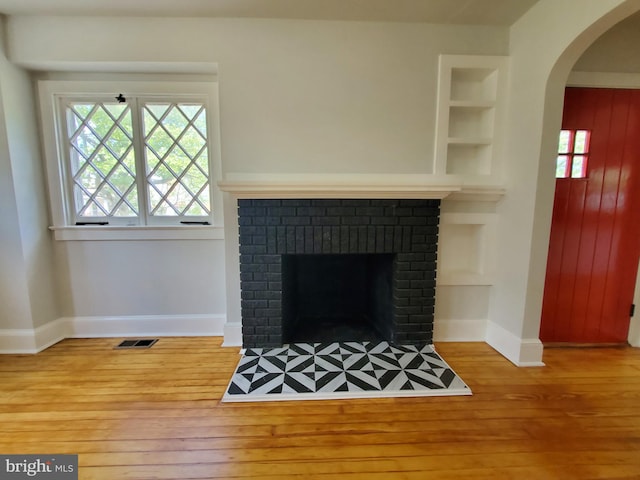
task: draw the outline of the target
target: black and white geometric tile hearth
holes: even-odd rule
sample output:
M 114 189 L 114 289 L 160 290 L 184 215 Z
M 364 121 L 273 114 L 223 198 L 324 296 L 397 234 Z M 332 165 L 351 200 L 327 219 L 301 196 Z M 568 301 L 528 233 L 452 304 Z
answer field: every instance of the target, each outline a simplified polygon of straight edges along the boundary
M 260 348 L 248 349 L 241 359 L 223 398 L 225 402 L 383 397 L 418 396 L 471 395 L 471 390 L 435 351 L 431 345 L 423 347 L 390 345 L 386 342 L 375 343 L 338 342 L 325 344 L 292 344 L 277 348 Z

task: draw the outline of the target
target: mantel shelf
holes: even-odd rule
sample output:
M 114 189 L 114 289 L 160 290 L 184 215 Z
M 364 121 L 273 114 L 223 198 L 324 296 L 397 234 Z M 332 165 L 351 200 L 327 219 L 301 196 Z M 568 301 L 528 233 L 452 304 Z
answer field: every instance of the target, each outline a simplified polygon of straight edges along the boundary
M 450 197 L 463 198 L 467 189 L 456 175 L 442 177 L 431 175 L 391 174 L 353 174 L 337 175 L 315 174 L 296 175 L 262 174 L 228 174 L 218 184 L 220 189 L 239 198 L 367 198 L 390 199 L 442 199 Z M 475 197 L 481 197 L 484 190 L 493 201 L 497 194 L 501 197 L 502 189 L 494 187 L 481 187 L 473 186 L 470 192 Z
M 312 175 L 295 178 L 274 177 L 269 175 L 261 176 L 250 175 L 245 177 L 241 175 L 227 178 L 217 183 L 221 190 L 235 195 L 240 198 L 404 198 L 441 199 L 461 190 L 461 185 L 441 184 L 431 184 L 424 182 L 416 181 L 416 176 L 404 176 L 390 179 L 388 175 L 360 178 L 339 175 L 332 178 L 325 175 L 318 177 Z

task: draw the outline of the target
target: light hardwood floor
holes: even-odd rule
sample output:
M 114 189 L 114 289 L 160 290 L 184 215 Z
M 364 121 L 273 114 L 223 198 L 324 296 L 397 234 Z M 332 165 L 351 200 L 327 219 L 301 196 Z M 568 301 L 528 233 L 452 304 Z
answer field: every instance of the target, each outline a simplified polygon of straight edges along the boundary
M 544 357 L 547 367 L 519 369 L 482 343 L 445 343 L 436 345 L 437 350 L 472 389 L 474 396 L 230 404 L 219 402 L 239 358 L 237 349 L 220 348 L 220 338 L 163 338 L 149 350 L 134 351 L 112 350 L 118 339 L 76 339 L 64 341 L 35 356 L 0 355 L 0 453 L 79 453 L 80 479 L 223 479 L 250 478 L 274 480 L 305 479 L 495 479 L 640 479 L 640 349 L 624 348 L 582 349 L 546 349 Z

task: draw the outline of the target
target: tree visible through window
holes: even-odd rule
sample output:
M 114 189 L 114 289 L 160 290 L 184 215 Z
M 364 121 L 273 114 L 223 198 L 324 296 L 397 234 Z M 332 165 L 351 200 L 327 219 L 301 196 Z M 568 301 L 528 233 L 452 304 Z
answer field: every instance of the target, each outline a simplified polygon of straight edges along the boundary
M 556 167 L 556 178 L 586 178 L 589 153 L 590 135 L 590 131 L 586 130 L 561 130 L 559 139 L 558 153 Z
M 150 205 L 149 214 L 156 216 L 192 215 L 201 216 L 210 214 L 209 177 L 206 113 L 203 105 L 190 104 L 153 103 L 144 105 L 143 111 L 146 175 Z
M 73 187 L 73 196 L 76 216 L 80 218 L 105 217 L 136 217 L 139 212 L 133 144 L 133 132 L 130 106 L 125 104 L 114 103 L 103 103 L 75 102 L 67 105 L 66 114 L 70 151 L 70 162 Z
M 154 219 L 167 223 L 167 219 L 194 221 L 207 221 L 211 214 L 211 202 L 206 108 L 204 103 L 155 100 L 141 98 L 127 98 L 126 104 L 115 101 L 65 101 L 65 111 L 69 156 L 69 176 L 73 211 L 77 223 L 148 223 Z

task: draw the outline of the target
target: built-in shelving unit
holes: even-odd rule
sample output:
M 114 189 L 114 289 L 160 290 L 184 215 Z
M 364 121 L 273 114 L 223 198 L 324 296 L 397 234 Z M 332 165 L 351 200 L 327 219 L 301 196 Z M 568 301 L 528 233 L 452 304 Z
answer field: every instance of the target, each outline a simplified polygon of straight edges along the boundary
M 482 201 L 497 202 L 504 191 L 502 151 L 507 81 L 508 57 L 494 56 L 441 55 L 439 61 L 439 76 L 435 143 L 434 174 L 446 178 L 456 178 L 463 194 L 453 193 L 448 199 L 472 202 Z M 438 261 L 438 286 L 453 289 L 488 287 L 494 283 L 495 243 L 497 217 L 495 213 L 470 212 L 466 213 L 442 213 L 440 220 L 440 227 Z
M 491 285 L 493 281 L 493 269 L 495 261 L 496 214 L 482 214 L 478 213 L 456 214 L 446 213 L 440 215 L 440 227 L 438 247 L 438 285 Z
M 439 63 L 439 78 L 434 171 L 436 175 L 458 175 L 464 184 L 479 185 L 500 185 L 502 176 L 499 151 L 501 143 L 501 134 L 504 111 L 504 92 L 506 85 L 507 57 L 490 56 L 441 55 Z

